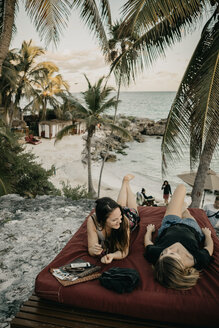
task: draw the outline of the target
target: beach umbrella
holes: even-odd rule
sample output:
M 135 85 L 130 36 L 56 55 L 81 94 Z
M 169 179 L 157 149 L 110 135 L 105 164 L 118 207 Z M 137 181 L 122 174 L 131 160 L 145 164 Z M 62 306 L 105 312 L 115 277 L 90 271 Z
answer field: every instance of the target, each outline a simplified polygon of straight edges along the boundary
M 202 204 L 203 206 L 205 195 L 205 191 L 208 190 L 213 190 L 211 191 L 219 190 L 219 177 L 216 173 L 216 172 L 210 169 L 209 169 L 207 173 L 207 174 L 204 186 L 204 194 Z M 176 175 L 186 183 L 191 186 L 195 185 L 194 184 L 195 179 L 196 175 L 197 172 L 186 172 L 178 175 Z

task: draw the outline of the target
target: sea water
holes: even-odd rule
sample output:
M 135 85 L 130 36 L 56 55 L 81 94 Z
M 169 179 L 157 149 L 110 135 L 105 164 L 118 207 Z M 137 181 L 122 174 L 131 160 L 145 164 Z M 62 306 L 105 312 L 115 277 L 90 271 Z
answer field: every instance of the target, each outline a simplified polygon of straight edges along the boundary
M 176 163 L 169 165 L 169 169 L 165 175 L 162 175 L 161 160 L 161 147 L 162 137 L 145 136 L 145 143 L 139 143 L 135 141 L 129 143 L 129 148 L 125 150 L 127 154 L 126 156 L 119 154 L 117 156 L 117 161 L 113 163 L 106 163 L 104 168 L 106 175 L 111 177 L 111 185 L 118 185 L 120 182 L 123 175 L 127 173 L 131 173 L 135 175 L 135 179 L 133 183 L 134 193 L 144 187 L 147 195 L 152 195 L 162 200 L 162 195 L 161 186 L 164 179 L 169 181 L 173 191 L 179 182 L 180 184 L 182 181 L 177 175 L 181 173 L 190 171 L 189 158 L 189 149 L 185 149 L 184 154 L 184 158 Z M 174 92 L 122 92 L 120 98 L 121 101 L 118 107 L 118 114 L 123 114 L 129 116 L 145 117 L 157 121 L 167 117 L 176 93 Z M 219 164 L 214 157 L 211 163 L 211 168 L 219 174 Z M 212 202 L 215 196 L 212 194 L 206 194 L 205 198 L 205 202 Z M 187 191 L 191 193 L 191 187 L 187 186 Z M 95 172 L 96 178 L 97 176 L 97 172 Z M 191 199 L 187 199 L 188 203 Z M 108 113 L 114 113 L 112 111 Z

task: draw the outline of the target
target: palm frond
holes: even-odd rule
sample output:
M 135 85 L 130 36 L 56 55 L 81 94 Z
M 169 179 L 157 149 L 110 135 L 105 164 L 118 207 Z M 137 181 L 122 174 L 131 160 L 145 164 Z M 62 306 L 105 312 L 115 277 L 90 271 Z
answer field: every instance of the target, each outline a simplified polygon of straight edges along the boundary
M 162 21 L 158 21 L 155 26 L 151 25 L 149 29 L 138 34 L 137 38 L 133 43 L 131 47 L 121 53 L 121 55 L 115 60 L 111 66 L 111 73 L 113 70 L 118 81 L 120 74 L 121 68 L 124 66 L 122 76 L 123 81 L 121 82 L 128 84 L 131 78 L 135 82 L 135 77 L 146 67 L 151 66 L 155 60 L 162 56 L 165 56 L 165 51 L 171 46 L 182 39 L 182 37 L 188 29 L 190 32 L 190 26 L 186 20 L 182 19 L 174 22 L 170 22 L 169 20 L 164 18 Z M 124 38 L 127 33 L 124 34 Z M 182 30 L 184 32 L 182 35 Z
M 96 36 L 100 43 L 100 45 L 104 53 L 108 53 L 108 44 L 107 37 L 104 26 L 103 22 L 107 20 L 107 23 L 111 22 L 111 16 L 109 2 L 107 1 L 101 1 L 101 4 L 100 13 L 98 7 L 95 0 L 74 0 L 73 5 L 80 9 L 80 15 L 82 19 L 88 27 L 94 34 Z M 102 15 L 102 19 L 104 20 L 101 20 L 101 14 Z
M 218 14 L 215 12 L 206 24 L 202 33 L 201 38 L 195 50 L 184 75 L 170 111 L 162 143 L 162 156 L 163 160 L 162 167 L 164 173 L 167 168 L 166 164 L 183 157 L 184 145 L 190 145 L 190 165 L 192 169 L 199 159 L 205 143 L 206 137 L 211 131 L 213 121 L 215 126 L 219 126 L 219 101 L 218 97 L 219 91 L 218 87 L 219 83 L 218 46 L 219 42 L 218 21 Z
M 147 32 L 148 31 L 164 20 L 168 20 L 169 24 L 171 25 L 180 24 L 183 20 L 187 25 L 191 26 L 197 21 L 206 9 L 206 5 L 210 2 L 207 0 L 184 0 L 178 1 L 168 0 L 162 1 L 164 0 L 129 0 L 123 7 L 123 14 L 125 17 L 122 29 L 123 29 L 123 33 L 131 33 L 136 28 L 143 33 L 143 31 Z
M 55 143 L 61 140 L 64 136 L 68 135 L 69 132 L 72 131 L 73 128 L 75 128 L 75 125 L 73 124 L 65 127 L 60 131 L 56 134 L 56 136 Z
M 61 33 L 67 26 L 68 19 L 70 15 L 71 11 L 72 5 L 71 1 L 67 0 L 61 0 L 57 1 L 49 0 L 25 0 L 25 7 L 31 19 L 34 23 L 36 28 L 39 33 L 40 37 L 45 39 L 47 45 L 53 41 L 56 46 L 59 41 Z
M 97 111 L 98 114 L 102 113 L 111 108 L 116 106 L 116 105 L 120 102 L 116 100 L 116 97 L 113 97 L 111 98 L 103 104 L 99 110 L 100 111 Z

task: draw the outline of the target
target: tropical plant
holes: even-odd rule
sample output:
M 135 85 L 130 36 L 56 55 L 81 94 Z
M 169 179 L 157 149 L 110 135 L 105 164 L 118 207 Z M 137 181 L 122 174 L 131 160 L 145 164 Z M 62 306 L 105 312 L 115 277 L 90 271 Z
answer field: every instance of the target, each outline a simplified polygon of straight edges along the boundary
M 41 120 L 45 120 L 49 104 L 54 110 L 60 108 L 62 101 L 61 102 L 57 99 L 61 98 L 61 101 L 68 94 L 69 86 L 67 82 L 63 78 L 61 74 L 54 75 L 54 73 L 59 71 L 58 67 L 50 62 L 44 63 L 39 63 L 44 70 L 44 74 L 35 81 L 34 85 L 35 87 L 33 95 L 33 100 L 24 108 L 26 109 L 31 108 L 33 112 L 41 112 Z
M 104 126 L 108 126 L 116 131 L 121 133 L 126 136 L 129 134 L 124 129 L 114 124 L 113 125 L 113 121 L 103 117 L 102 114 L 111 107 L 115 107 L 117 101 L 115 96 L 108 98 L 113 90 L 113 87 L 102 86 L 103 81 L 104 77 L 100 78 L 96 84 L 92 85 L 85 75 L 88 85 L 88 89 L 84 92 L 82 94 L 84 101 L 83 105 L 78 99 L 70 98 L 71 103 L 73 108 L 74 118 L 78 118 L 80 120 L 85 122 L 87 135 L 86 138 L 86 145 L 88 164 L 88 191 L 94 198 L 96 195 L 93 185 L 91 167 L 91 141 L 96 129 L 96 126 L 100 124 Z M 64 135 L 65 135 L 74 128 L 74 124 L 66 127 L 58 133 L 56 137 L 56 141 L 61 140 Z
M 23 152 L 22 146 L 18 144 L 16 137 L 13 134 L 8 127 L 6 127 L 0 120 L 0 154 L 1 152 L 0 161 L 0 195 L 11 193 L 17 193 L 23 196 L 27 195 L 32 196 L 47 194 L 51 194 L 55 195 L 59 193 L 48 179 L 53 175 L 52 169 L 47 171 L 35 162 L 35 158 L 33 154 Z
M 191 207 L 199 207 L 206 177 L 215 150 L 218 149 L 219 131 L 219 53 L 218 44 L 219 46 L 219 23 L 218 18 L 219 14 L 216 10 L 203 29 L 200 40 L 195 50 L 184 75 L 169 114 L 162 145 L 163 170 L 168 166 L 166 165 L 183 157 L 185 147 L 189 145 L 190 151 L 190 166 L 193 170 L 198 164 L 198 169 L 192 192 L 192 202 Z
M 27 13 L 30 17 L 40 35 L 41 39 L 45 39 L 47 45 L 52 41 L 56 46 L 59 41 L 60 35 L 65 27 L 66 28 L 68 19 L 72 8 L 78 8 L 80 11 L 80 15 L 91 30 L 101 42 L 102 48 L 105 52 L 108 46 L 104 28 L 103 25 L 104 22 L 109 22 L 111 18 L 110 9 L 108 0 L 100 0 L 98 7 L 95 0 L 75 0 L 71 1 L 67 0 L 43 0 L 39 1 L 31 0 L 24 0 L 25 8 Z M 21 1 L 17 0 L 6 0 L 0 2 L 0 76 L 1 74 L 2 64 L 8 52 L 13 30 L 15 16 L 18 10 L 18 6 Z
M 153 63 L 158 57 L 165 54 L 165 50 L 170 46 L 179 41 L 187 34 L 196 27 L 197 23 L 202 19 L 205 14 L 216 10 L 212 17 L 216 17 L 218 12 L 218 0 L 196 0 L 192 1 L 188 0 L 176 1 L 169 0 L 165 1 L 165 6 L 163 0 L 128 0 L 124 6 L 122 12 L 125 17 L 120 30 L 121 35 L 130 35 L 137 29 L 140 36 L 132 47 L 138 52 L 138 56 L 134 59 L 130 67 L 132 72 L 131 77 L 136 76 L 139 71 L 149 64 Z M 193 189 L 196 190 L 196 183 L 201 184 L 198 187 L 199 192 L 193 192 L 193 200 L 192 205 L 197 204 L 197 197 L 202 194 L 204 182 L 208 167 L 206 166 L 205 174 L 200 174 L 199 169 L 197 175 L 195 184 Z M 205 58 L 209 57 L 208 67 L 214 76 L 213 80 L 217 77 L 215 61 L 210 59 L 212 54 L 210 45 L 206 42 L 205 47 Z M 184 96 L 181 102 L 185 101 L 184 105 L 188 105 L 187 100 L 193 103 L 195 94 L 190 98 L 186 96 L 186 89 L 184 89 Z M 197 57 L 196 68 L 196 77 L 203 75 L 202 66 L 198 65 L 198 59 Z M 113 66 L 117 66 L 126 54 L 124 51 L 114 62 Z M 205 81 L 202 77 L 199 81 L 200 88 L 206 88 Z M 179 153 L 179 149 L 175 148 L 171 150 Z M 209 83 L 209 95 L 212 89 Z M 164 153 L 164 143 L 166 139 L 164 139 L 162 148 Z M 192 128 L 193 121 L 189 122 Z M 198 55 L 197 51 L 194 55 Z M 179 117 L 183 119 L 181 114 Z M 212 126 L 209 129 L 211 132 Z M 194 119 L 192 115 L 191 120 Z M 211 139 L 209 134 L 209 141 Z M 202 118 L 197 114 L 200 119 Z M 179 143 L 176 145 L 179 147 Z M 212 150 L 214 147 L 210 147 Z
M 65 197 L 70 198 L 73 200 L 77 200 L 86 198 L 90 198 L 90 197 L 89 193 L 88 193 L 85 185 L 78 185 L 75 187 L 71 187 L 69 184 L 69 183 L 62 182 L 62 192 Z
M 121 23 L 117 21 L 115 24 L 109 26 L 110 36 L 111 37 L 108 42 L 109 46 L 109 52 L 107 58 L 107 62 L 110 63 L 110 70 L 109 77 L 112 73 L 114 74 L 117 86 L 117 92 L 115 108 L 114 114 L 113 123 L 115 123 L 117 114 L 121 85 L 129 85 L 130 81 L 130 76 L 133 72 L 129 69 L 132 62 L 136 59 L 137 53 L 133 46 L 134 43 L 137 39 L 137 33 L 133 33 L 132 35 L 121 35 L 120 31 Z M 108 155 L 108 151 L 110 146 L 110 140 L 111 136 L 110 134 L 109 140 L 105 154 L 103 157 L 100 172 L 98 186 L 98 197 L 100 196 L 100 192 L 102 175 L 105 162 Z M 118 63 L 116 58 L 119 58 L 124 52 L 126 56 L 122 56 L 120 61 Z M 114 65 L 115 61 L 118 64 Z M 113 133 L 112 129 L 111 134 Z M 134 75 L 132 78 L 134 79 Z

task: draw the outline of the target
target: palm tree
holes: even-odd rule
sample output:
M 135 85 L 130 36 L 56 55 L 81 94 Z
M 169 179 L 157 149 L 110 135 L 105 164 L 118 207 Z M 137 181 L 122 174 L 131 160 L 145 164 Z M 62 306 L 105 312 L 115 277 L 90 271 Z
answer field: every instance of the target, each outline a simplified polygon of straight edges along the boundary
M 153 61 L 161 55 L 165 55 L 165 50 L 177 41 L 181 40 L 183 35 L 194 29 L 197 23 L 207 11 L 215 11 L 209 21 L 209 37 L 208 41 L 204 43 L 205 55 L 202 54 L 203 58 L 208 58 L 207 65 L 199 65 L 199 51 L 195 52 L 196 59 L 196 66 L 195 77 L 203 77 L 195 80 L 199 82 L 197 89 L 199 88 L 205 91 L 202 98 L 208 93 L 209 97 L 217 84 L 217 56 L 212 58 L 215 49 L 210 41 L 211 37 L 211 30 L 210 25 L 215 18 L 215 29 L 214 39 L 218 41 L 217 33 L 218 27 L 216 22 L 218 15 L 219 6 L 217 0 L 208 0 L 196 1 L 184 0 L 175 2 L 171 0 L 165 1 L 165 6 L 163 0 L 128 0 L 123 8 L 123 13 L 125 17 L 121 27 L 120 34 L 125 35 L 130 34 L 137 29 L 140 35 L 137 41 L 133 44 L 133 48 L 138 52 L 138 56 L 134 59 L 130 68 L 134 76 L 147 65 L 153 63 Z M 195 206 L 199 203 L 198 198 L 202 193 L 207 170 L 209 167 L 207 164 L 212 156 L 215 148 L 211 139 L 211 133 L 214 135 L 213 125 L 209 125 L 204 134 L 207 142 L 212 143 L 210 147 L 212 153 L 205 165 L 206 172 L 203 167 L 198 172 L 192 194 L 193 200 L 192 205 Z M 172 112 L 174 116 L 178 116 L 178 121 L 187 119 L 187 123 L 189 122 L 191 128 L 192 142 L 194 142 L 193 123 L 194 125 L 194 118 L 200 127 L 204 123 L 200 121 L 204 117 L 196 110 L 189 120 L 187 116 L 180 115 L 179 109 Z M 187 89 L 185 87 L 183 96 L 181 95 L 180 102 L 181 106 L 189 107 L 189 104 L 198 103 L 197 97 L 194 92 L 191 94 L 192 88 Z M 180 153 L 180 135 L 177 144 L 175 141 L 175 147 L 170 147 L 169 156 L 169 160 L 174 157 L 173 152 Z M 212 74 L 210 79 L 212 83 L 205 84 L 204 71 L 207 68 Z M 168 139 L 165 134 L 162 145 L 163 161 L 165 161 L 164 152 L 169 147 L 164 145 Z M 206 108 L 206 113 L 212 109 L 212 105 L 210 99 L 205 97 Z M 123 52 L 114 63 L 114 66 L 118 65 L 127 52 Z M 219 101 L 214 91 L 214 104 L 211 116 L 215 110 L 215 104 Z M 178 126 L 175 126 L 175 130 L 169 133 L 170 137 L 178 134 Z M 203 159 L 200 155 L 200 148 L 196 155 L 196 159 L 200 158 L 200 166 Z M 183 77 L 188 78 L 189 69 Z M 182 82 L 183 88 L 188 81 Z M 191 163 L 195 160 L 191 155 Z M 193 64 L 195 61 L 195 57 L 193 56 Z M 203 36 L 206 32 L 204 27 Z M 208 84 L 208 91 L 205 89 Z M 190 72 L 194 73 L 194 68 Z M 187 115 L 191 114 L 190 110 Z
M 38 112 L 42 111 L 40 120 L 45 120 L 46 118 L 48 104 L 54 108 L 58 109 L 61 105 L 58 99 L 59 98 L 63 99 L 68 93 L 69 87 L 68 83 L 64 80 L 61 74 L 54 75 L 54 73 L 60 71 L 56 65 L 46 62 L 48 63 L 41 63 L 41 67 L 45 67 L 45 72 L 35 83 L 35 91 L 33 96 L 33 100 L 24 108 L 27 109 L 31 107 L 33 112 Z
M 1 101 L 6 113 L 10 110 L 10 116 L 9 123 L 12 123 L 14 112 L 19 112 L 19 105 L 22 98 L 29 100 L 34 97 L 35 98 L 38 90 L 37 89 L 40 81 L 48 87 L 49 82 L 56 86 L 61 83 L 61 77 L 57 76 L 56 78 L 52 77 L 52 73 L 58 70 L 57 66 L 50 62 L 40 62 L 36 65 L 36 60 L 45 52 L 42 48 L 32 45 L 32 39 L 28 42 L 23 42 L 20 50 L 14 49 L 9 52 L 3 64 L 2 76 L 0 78 L 2 101 Z M 22 119 L 22 109 L 20 112 L 20 119 Z M 50 81 L 55 78 L 55 81 Z
M 106 52 L 108 47 L 104 27 L 105 22 L 110 22 L 111 18 L 110 9 L 108 0 L 101 1 L 98 7 L 95 0 L 76 0 L 72 1 L 66 0 L 40 0 L 42 1 L 25 0 L 25 8 L 27 13 L 30 17 L 40 35 L 41 39 L 45 39 L 47 45 L 52 41 L 56 46 L 59 41 L 60 35 L 65 27 L 66 28 L 69 16 L 72 8 L 79 8 L 81 17 L 96 36 L 101 42 L 102 49 Z M 2 64 L 8 52 L 11 40 L 15 16 L 17 12 L 20 1 L 18 0 L 5 0 L 0 2 L 0 75 L 1 77 Z
M 84 101 L 84 104 L 73 98 L 68 99 L 72 106 L 74 114 L 74 117 L 79 119 L 85 122 L 87 135 L 86 140 L 86 145 L 88 161 L 88 192 L 94 197 L 97 195 L 94 189 L 92 180 L 91 163 L 91 141 L 96 129 L 96 126 L 100 124 L 108 126 L 120 132 L 127 136 L 126 130 L 120 127 L 115 125 L 111 120 L 105 118 L 101 115 L 107 110 L 112 107 L 114 107 L 117 101 L 115 96 L 108 99 L 113 89 L 112 87 L 102 86 L 103 81 L 104 77 L 100 78 L 96 84 L 92 85 L 85 75 L 88 85 L 88 89 L 82 93 Z M 65 135 L 74 128 L 74 124 L 64 128 L 63 130 L 58 133 L 56 137 L 56 141 L 61 139 Z
M 116 100 L 113 123 L 115 124 L 116 120 L 118 106 L 120 94 L 121 85 L 129 85 L 130 81 L 130 74 L 132 73 L 130 69 L 130 65 L 134 60 L 137 55 L 137 53 L 133 47 L 134 42 L 137 40 L 137 33 L 133 33 L 132 35 L 121 35 L 120 31 L 121 23 L 117 21 L 114 25 L 109 26 L 109 29 L 111 37 L 108 42 L 109 46 L 109 52 L 107 58 L 107 62 L 111 64 L 109 76 L 113 73 L 114 74 L 117 86 L 117 93 Z M 102 163 L 100 171 L 98 186 L 98 197 L 100 196 L 100 192 L 102 175 L 104 166 L 108 153 L 110 145 L 108 141 L 105 155 L 102 160 Z M 125 56 L 120 57 L 123 58 L 114 67 L 114 62 L 125 52 Z M 113 133 L 113 129 L 109 138 L 110 139 Z
M 198 169 L 192 192 L 192 202 L 191 207 L 199 207 L 208 170 L 215 150 L 218 149 L 219 131 L 219 61 L 219 53 L 218 49 L 219 39 L 218 25 L 219 25 L 217 12 L 215 12 L 206 24 L 202 32 L 201 38 L 195 50 L 185 73 L 170 111 L 162 144 L 163 169 L 165 170 L 166 164 L 183 157 L 184 147 L 189 145 L 190 151 L 190 165 L 191 169 L 198 165 Z

